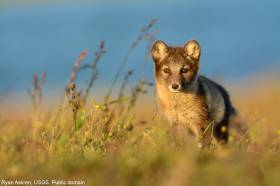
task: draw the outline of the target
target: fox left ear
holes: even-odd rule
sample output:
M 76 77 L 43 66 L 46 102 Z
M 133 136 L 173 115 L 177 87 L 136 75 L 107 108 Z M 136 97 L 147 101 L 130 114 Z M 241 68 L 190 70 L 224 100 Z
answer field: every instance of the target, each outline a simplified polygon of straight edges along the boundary
M 161 61 L 168 55 L 169 47 L 162 41 L 159 40 L 155 42 L 152 47 L 151 52 L 153 58 L 156 63 L 160 62 Z
M 195 40 L 190 40 L 192 41 L 188 41 L 184 46 L 184 48 L 186 55 L 190 57 L 197 62 L 198 62 L 200 58 L 201 50 L 199 43 Z

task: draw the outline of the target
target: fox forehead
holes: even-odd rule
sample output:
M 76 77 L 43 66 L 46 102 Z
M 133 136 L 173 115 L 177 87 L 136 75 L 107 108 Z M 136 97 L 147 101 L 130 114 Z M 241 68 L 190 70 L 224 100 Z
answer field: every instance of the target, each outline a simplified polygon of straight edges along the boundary
M 166 66 L 171 67 L 177 67 L 179 68 L 187 66 L 189 67 L 193 67 L 195 64 L 189 57 L 185 55 L 184 49 L 181 47 L 170 47 L 169 50 L 168 55 L 156 66 L 159 68 Z

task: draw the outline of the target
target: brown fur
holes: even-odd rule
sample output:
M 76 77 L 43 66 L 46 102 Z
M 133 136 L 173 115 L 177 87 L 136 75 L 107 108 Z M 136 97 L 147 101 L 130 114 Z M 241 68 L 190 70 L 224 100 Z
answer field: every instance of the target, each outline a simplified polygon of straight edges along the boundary
M 205 130 L 211 122 L 206 96 L 205 90 L 202 82 L 198 80 L 199 61 L 200 53 L 200 45 L 195 41 L 191 41 L 187 43 L 182 47 L 170 47 L 161 41 L 157 41 L 152 48 L 152 54 L 155 64 L 155 75 L 158 107 L 159 111 L 163 117 L 167 119 L 171 125 L 180 126 L 181 128 L 190 129 L 195 135 L 198 140 L 202 139 L 203 146 L 210 144 L 211 136 L 211 129 L 204 134 Z M 173 89 L 173 84 L 179 85 L 179 88 Z M 181 70 L 184 69 L 184 72 Z
M 198 90 L 187 92 L 177 93 L 173 93 L 169 91 L 164 87 L 159 84 L 156 86 L 157 94 L 157 99 L 159 111 L 162 116 L 170 123 L 174 126 L 179 125 L 185 129 L 190 129 L 192 133 L 194 133 L 198 141 L 210 122 L 209 119 L 208 108 L 206 103 L 204 94 L 203 92 L 199 93 L 199 91 L 203 91 L 198 86 Z M 204 137 L 205 140 L 209 140 L 209 138 Z M 209 143 L 209 141 L 207 142 L 205 141 L 204 143 Z

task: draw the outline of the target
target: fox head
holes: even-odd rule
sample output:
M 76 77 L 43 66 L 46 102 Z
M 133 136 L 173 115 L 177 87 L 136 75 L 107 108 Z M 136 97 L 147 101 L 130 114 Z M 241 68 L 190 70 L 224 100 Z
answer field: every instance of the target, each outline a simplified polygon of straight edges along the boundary
M 153 45 L 151 51 L 152 56 L 154 61 L 155 71 L 155 77 L 157 85 L 162 85 L 172 92 L 180 92 L 185 91 L 191 88 L 196 79 L 198 73 L 201 50 L 199 43 L 195 39 L 187 42 L 184 46 L 180 47 L 171 47 L 166 44 L 162 41 L 156 41 Z

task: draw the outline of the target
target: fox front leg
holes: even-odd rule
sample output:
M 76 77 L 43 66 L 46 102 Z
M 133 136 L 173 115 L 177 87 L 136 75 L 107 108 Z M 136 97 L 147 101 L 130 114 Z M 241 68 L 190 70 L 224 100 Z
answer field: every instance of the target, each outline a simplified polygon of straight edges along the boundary
M 210 147 L 211 143 L 211 127 L 209 130 L 209 127 L 202 127 L 199 125 L 198 125 L 194 127 L 193 126 L 192 130 L 195 135 L 196 138 L 196 142 L 198 143 L 198 146 L 199 148 Z

